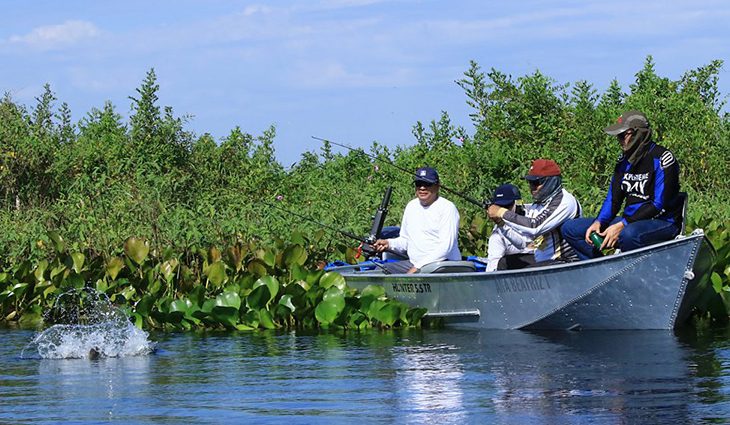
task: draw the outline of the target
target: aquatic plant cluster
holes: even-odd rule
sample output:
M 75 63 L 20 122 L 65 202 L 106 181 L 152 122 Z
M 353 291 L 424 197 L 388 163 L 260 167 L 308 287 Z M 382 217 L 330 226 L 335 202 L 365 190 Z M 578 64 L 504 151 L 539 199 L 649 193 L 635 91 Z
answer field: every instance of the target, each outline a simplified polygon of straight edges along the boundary
M 69 251 L 63 238 L 51 231 L 52 253 L 50 260 L 43 259 L 35 263 L 27 260 L 0 274 L 0 312 L 4 321 L 18 320 L 21 325 L 32 326 L 67 322 L 69 307 L 64 308 L 63 318 L 57 317 L 59 303 L 68 306 L 63 297 L 70 292 L 91 290 L 101 294 L 128 316 L 138 328 L 171 329 L 218 328 L 242 330 L 288 328 L 329 328 L 363 329 L 369 327 L 419 326 L 426 309 L 409 307 L 403 303 L 385 298 L 383 287 L 369 286 L 359 293 L 346 285 L 344 278 L 337 273 L 321 271 L 305 247 L 315 246 L 298 233 L 292 236 L 297 241 L 289 244 L 279 239 L 265 249 L 254 242 L 244 243 L 240 242 L 221 250 L 212 246 L 206 251 L 179 255 L 168 249 L 161 252 L 151 251 L 149 241 L 130 237 L 124 244 L 123 254 L 118 256 L 91 256 L 87 253 Z M 108 309 L 110 314 L 100 315 L 97 307 L 93 316 L 103 318 L 87 325 L 100 326 L 120 322 L 106 317 L 116 314 L 117 309 Z M 77 309 L 71 322 L 76 327 L 87 315 Z M 81 335 L 106 335 L 110 332 L 91 332 L 81 328 Z M 70 334 L 64 327 L 59 335 Z M 58 350 L 59 343 L 54 343 L 52 349 Z
M 730 118 L 717 83 L 723 63 L 717 60 L 672 79 L 658 75 L 650 56 L 626 92 L 615 80 L 601 94 L 587 81 L 561 85 L 539 72 L 515 78 L 494 69 L 485 71 L 473 61 L 458 82 L 471 109 L 472 131 L 453 125 L 447 112 L 429 123 L 417 122 L 413 128 L 414 142 L 392 150 L 374 141 L 367 155 L 310 139 L 312 150 L 287 169 L 274 156 L 275 127 L 256 137 L 236 127 L 220 141 L 207 134 L 197 135 L 185 128 L 187 117 L 177 117 L 169 107 L 159 107 L 157 76 L 152 69 L 131 98 L 130 120 L 124 120 L 109 101 L 74 123 L 68 105 L 58 102 L 49 85 L 30 108 L 17 103 L 7 94 L 0 102 L 0 267 L 8 276 L 33 272 L 43 261 L 54 262 L 52 230 L 66 237 L 69 253 L 83 254 L 83 264 L 104 269 L 109 260 L 127 256 L 122 247 L 131 235 L 146 241 L 160 266 L 176 258 L 180 274 L 183 265 L 200 273 L 200 281 L 210 286 L 206 268 L 215 262 L 206 253 L 211 246 L 230 247 L 258 240 L 255 251 L 286 248 L 272 241 L 295 230 L 316 236 L 321 226 L 272 208 L 271 203 L 355 234 L 367 235 L 371 217 L 387 185 L 394 188 L 386 225 L 397 225 L 406 202 L 413 197 L 411 178 L 387 163 L 409 170 L 426 164 L 438 169 L 443 183 L 476 199 L 488 198 L 495 187 L 508 181 L 517 184 L 529 203 L 529 190 L 523 179 L 532 158 L 552 158 L 561 165 L 565 185 L 580 201 L 586 216 L 596 214 L 603 200 L 619 149 L 614 139 L 601 131 L 627 109 L 640 109 L 650 117 L 657 141 L 671 149 L 680 162 L 682 190 L 689 193 L 688 230 L 703 228 L 718 251 L 718 260 L 711 281 L 730 307 L 730 214 L 727 153 L 730 149 Z M 491 225 L 483 210 L 455 196 L 444 195 L 457 204 L 462 219 L 459 244 L 463 255 L 484 255 Z M 330 231 L 306 249 L 313 269 L 317 260 L 344 259 L 357 243 Z M 126 272 L 140 267 L 132 260 L 121 260 Z M 251 289 L 261 276 L 238 286 L 240 290 Z M 228 265 L 226 285 L 238 282 Z M 355 134 L 345 144 L 369 137 Z M 171 314 L 166 304 L 160 312 Z

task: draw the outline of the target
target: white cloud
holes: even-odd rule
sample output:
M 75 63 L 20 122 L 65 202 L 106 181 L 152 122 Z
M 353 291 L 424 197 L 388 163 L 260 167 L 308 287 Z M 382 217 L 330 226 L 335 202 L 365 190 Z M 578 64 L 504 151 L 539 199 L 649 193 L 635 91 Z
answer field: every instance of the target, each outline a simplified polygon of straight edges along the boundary
M 266 6 L 262 5 L 249 5 L 242 11 L 243 15 L 247 17 L 250 16 L 257 14 L 267 14 L 271 13 L 272 9 Z
M 70 20 L 61 24 L 44 26 L 35 28 L 29 33 L 25 35 L 14 35 L 10 37 L 8 41 L 12 44 L 25 45 L 36 49 L 47 50 L 67 47 L 84 40 L 94 38 L 100 34 L 100 30 L 92 23 L 86 21 L 74 20 Z

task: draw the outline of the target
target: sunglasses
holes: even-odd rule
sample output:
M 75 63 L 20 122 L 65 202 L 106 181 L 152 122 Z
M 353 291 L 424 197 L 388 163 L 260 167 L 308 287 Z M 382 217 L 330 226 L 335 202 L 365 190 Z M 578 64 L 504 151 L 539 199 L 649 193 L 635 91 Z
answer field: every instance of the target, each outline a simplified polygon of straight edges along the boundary
M 423 187 L 429 188 L 435 185 L 435 183 L 427 181 L 420 180 L 416 180 L 414 183 L 414 185 L 416 188 Z
M 632 135 L 633 133 L 633 131 L 631 130 L 627 130 L 617 135 L 616 136 L 619 141 L 623 141 L 627 135 Z
M 535 180 L 528 180 L 528 183 L 530 187 L 537 187 L 544 183 L 544 179 L 542 178 Z

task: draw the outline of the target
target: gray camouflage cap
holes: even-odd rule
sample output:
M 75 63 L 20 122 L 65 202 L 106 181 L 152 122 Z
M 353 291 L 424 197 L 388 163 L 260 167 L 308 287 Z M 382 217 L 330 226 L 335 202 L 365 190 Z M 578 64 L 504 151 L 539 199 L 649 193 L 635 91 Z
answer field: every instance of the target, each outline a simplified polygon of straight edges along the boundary
M 632 110 L 624 113 L 620 116 L 615 124 L 611 125 L 604 129 L 605 132 L 610 135 L 618 135 L 630 129 L 645 128 L 649 128 L 649 122 L 645 115 L 641 111 Z

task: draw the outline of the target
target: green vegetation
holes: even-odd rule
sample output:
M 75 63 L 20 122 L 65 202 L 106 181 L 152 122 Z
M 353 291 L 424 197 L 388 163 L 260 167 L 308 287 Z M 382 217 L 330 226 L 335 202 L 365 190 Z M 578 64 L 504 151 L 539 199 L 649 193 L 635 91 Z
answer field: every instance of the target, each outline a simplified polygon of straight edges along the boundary
M 19 319 L 21 326 L 36 326 L 43 320 L 52 323 L 54 317 L 45 317 L 47 312 L 52 312 L 59 295 L 88 288 L 108 296 L 110 301 L 124 310 L 137 326 L 158 329 L 222 328 L 239 330 L 289 328 L 329 328 L 362 329 L 370 327 L 419 326 L 426 309 L 411 308 L 400 302 L 386 299 L 381 286 L 368 286 L 360 293 L 346 286 L 344 278 L 337 273 L 318 270 L 308 252 L 315 252 L 316 242 L 295 233 L 291 237 L 298 242 L 288 244 L 280 240 L 265 249 L 254 243 L 237 243 L 221 251 L 214 247 L 182 256 L 169 249 L 153 253 L 148 241 L 131 237 L 125 242 L 122 255 L 105 258 L 68 250 L 65 241 L 56 232 L 50 232 L 53 256 L 35 263 L 26 260 L 0 274 L 0 303 L 5 320 Z
M 71 276 L 82 276 L 87 284 L 107 283 L 106 293 L 141 302 L 157 281 L 164 288 L 155 302 L 170 299 L 149 310 L 153 323 L 170 323 L 166 318 L 190 317 L 205 322 L 191 312 L 179 314 L 184 298 L 211 299 L 225 293 L 229 283 L 242 301 L 265 274 L 249 270 L 249 261 L 262 260 L 282 287 L 291 287 L 293 269 L 277 269 L 256 251 L 284 252 L 289 244 L 303 246 L 303 237 L 284 243 L 278 239 L 295 231 L 319 236 L 307 241 L 307 270 L 315 270 L 324 259 L 352 257 L 353 242 L 333 233 L 323 237 L 316 225 L 287 216 L 261 202 L 272 202 L 351 232 L 363 234 L 386 186 L 395 186 L 388 224 L 397 224 L 406 201 L 413 196 L 410 178 L 382 163 L 390 161 L 409 170 L 426 164 L 437 167 L 445 184 L 475 198 L 486 198 L 496 185 L 512 181 L 529 194 L 522 178 L 531 160 L 540 156 L 555 159 L 563 170 L 565 185 L 577 196 L 587 214 L 596 214 L 605 193 L 618 149 L 615 140 L 601 131 L 626 109 L 641 109 L 651 118 L 658 140 L 672 150 L 681 162 L 682 189 L 689 193 L 688 230 L 703 227 L 718 250 L 718 262 L 712 280 L 716 289 L 730 301 L 730 236 L 728 229 L 730 187 L 727 183 L 730 121 L 717 86 L 721 60 L 687 72 L 678 81 L 657 75 L 650 56 L 626 92 L 615 80 L 600 94 L 586 81 L 560 85 L 538 71 L 515 79 L 494 69 L 484 72 L 473 62 L 458 83 L 472 109 L 473 134 L 453 125 L 447 112 L 426 125 L 418 121 L 413 128 L 415 145 L 391 149 L 374 142 L 369 153 L 383 159 L 377 162 L 358 152 L 335 153 L 329 144 L 306 154 L 288 170 L 274 160 L 274 127 L 255 137 L 237 128 L 220 141 L 207 134 L 196 135 L 185 129 L 186 119 L 158 105 L 156 74 L 151 70 L 131 100 L 131 117 L 126 123 L 109 102 L 74 123 L 66 103 L 56 107 L 56 99 L 49 85 L 31 108 L 16 103 L 7 94 L 0 102 L 0 266 L 0 299 L 4 316 L 33 309 L 62 287 L 54 283 L 51 264 L 62 262 Z M 462 216 L 460 245 L 464 254 L 485 254 L 489 224 L 483 211 L 453 196 Z M 221 286 L 209 281 L 215 247 L 248 247 L 246 274 L 228 264 L 213 267 L 214 277 L 222 267 L 228 280 Z M 150 258 L 137 264 L 123 247 L 131 240 L 148 242 Z M 37 299 L 38 273 L 55 288 Z M 106 267 L 116 261 L 125 265 L 121 276 L 111 280 Z M 62 255 L 54 247 L 61 236 L 67 242 Z M 174 269 L 175 278 L 169 282 L 163 269 Z M 192 295 L 195 285 L 206 287 L 204 294 Z M 123 289 L 128 284 L 136 295 L 127 298 Z M 80 257 L 83 271 L 70 272 Z M 238 304 L 223 296 L 220 305 Z M 324 288 L 314 277 L 308 284 Z M 195 271 L 186 281 L 184 269 Z M 252 326 L 254 322 L 243 320 L 237 323 Z M 152 269 L 155 279 L 144 276 Z

